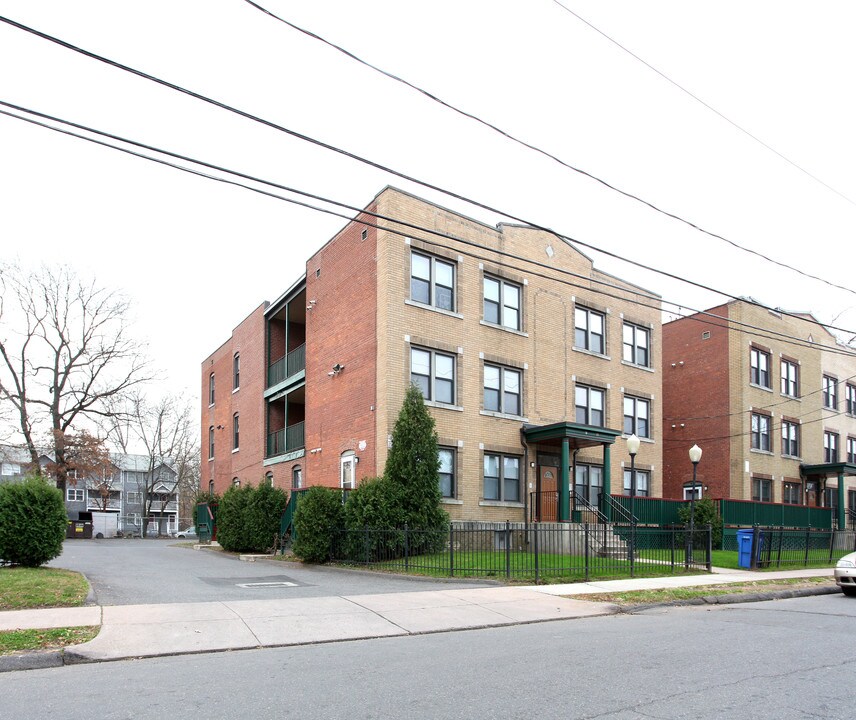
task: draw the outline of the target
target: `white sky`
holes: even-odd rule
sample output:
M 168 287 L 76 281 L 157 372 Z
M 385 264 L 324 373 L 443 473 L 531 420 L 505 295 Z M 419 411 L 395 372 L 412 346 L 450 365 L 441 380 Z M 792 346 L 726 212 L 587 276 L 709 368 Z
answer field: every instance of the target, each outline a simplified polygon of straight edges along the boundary
M 716 233 L 839 284 L 852 287 L 855 205 L 822 186 L 703 107 L 551 1 L 439 0 L 429 3 L 259 0 L 270 10 L 589 172 Z M 671 273 L 789 310 L 806 310 L 856 333 L 856 297 L 765 263 L 618 195 L 431 102 L 237 0 L 150 0 L 133 3 L 110 0 L 0 0 L 1 15 L 450 190 Z M 273 300 L 301 274 L 306 258 L 342 226 L 345 221 L 157 165 L 0 116 L 0 244 L 4 258 L 16 257 L 24 264 L 64 262 L 133 298 L 137 333 L 167 376 L 165 387 L 198 396 L 200 363 L 261 300 Z M 566 5 L 724 114 L 851 199 L 856 201 L 854 89 L 856 2 L 656 2 L 563 0 Z M 502 219 L 122 72 L 0 23 L 0 99 L 361 207 L 388 183 L 493 224 Z M 707 308 L 722 299 L 586 250 L 600 268 L 641 284 L 686 307 Z

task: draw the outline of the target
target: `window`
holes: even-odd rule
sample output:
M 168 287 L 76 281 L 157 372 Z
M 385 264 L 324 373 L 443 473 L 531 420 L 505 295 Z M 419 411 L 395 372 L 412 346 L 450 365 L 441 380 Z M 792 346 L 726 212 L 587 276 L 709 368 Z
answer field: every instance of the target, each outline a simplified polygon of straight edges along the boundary
M 239 353 L 235 353 L 233 360 L 233 390 L 239 389 L 240 385 L 240 357 Z
M 752 449 L 765 451 L 769 452 L 771 450 L 770 423 L 771 418 L 769 416 L 753 413 L 751 416 L 751 445 Z
M 650 342 L 649 330 L 641 327 L 625 323 L 623 327 L 623 344 L 622 357 L 624 361 L 649 368 L 650 362 L 650 356 L 649 352 Z
M 782 430 L 782 454 L 787 456 L 800 457 L 800 427 L 798 423 L 791 421 L 783 420 L 781 428 Z
M 585 501 L 590 504 L 596 507 L 600 507 L 601 494 L 603 485 L 603 468 L 599 466 L 581 464 L 576 466 L 575 477 L 575 497 Z
M 72 502 L 84 502 L 84 489 L 80 488 L 67 488 L 66 491 L 67 501 Z
M 690 500 L 694 496 L 695 501 L 702 499 L 703 487 L 700 483 L 689 483 L 683 485 L 683 500 Z
M 126 496 L 126 500 L 127 504 L 132 505 L 138 505 L 142 504 L 142 492 L 129 492 Z
M 455 310 L 454 293 L 455 265 L 451 263 L 431 256 L 411 252 L 411 297 L 413 301 L 433 306 L 439 309 L 450 311 Z
M 770 354 L 757 348 L 750 348 L 750 383 L 766 388 L 770 388 Z
M 574 343 L 575 347 L 588 350 L 594 353 L 605 354 L 604 330 L 605 322 L 605 315 L 584 307 L 576 306 L 575 311 L 575 338 Z
M 506 328 L 517 330 L 521 329 L 520 305 L 521 291 L 520 286 L 501 280 L 485 276 L 483 283 L 484 305 L 484 322 L 500 325 Z
M 852 415 L 856 415 L 856 386 L 847 383 L 845 388 L 846 406 L 846 413 Z
M 484 499 L 489 500 L 513 502 L 519 502 L 520 494 L 520 476 L 519 472 L 520 462 L 520 457 L 485 453 L 484 458 Z
M 847 462 L 852 464 L 856 464 L 856 438 L 852 437 L 847 437 Z
M 265 475 L 264 479 L 264 483 L 269 487 L 273 487 L 273 473 L 269 471 Z
M 822 391 L 823 407 L 830 409 L 837 409 L 837 380 L 833 377 L 824 375 L 822 379 Z
M 625 396 L 624 401 L 624 434 L 631 435 L 635 433 L 640 438 L 650 438 L 650 404 L 648 400 L 633 397 Z
M 451 498 L 455 497 L 455 451 L 452 449 L 440 448 L 438 453 L 439 465 L 439 477 L 441 496 L 445 498 Z
M 798 397 L 798 365 L 794 362 L 783 359 L 781 362 L 781 394 L 793 397 Z
M 354 452 L 350 451 L 343 454 L 340 459 L 340 487 L 343 489 L 353 489 L 356 487 L 355 472 L 356 458 Z
M 649 485 L 650 473 L 647 471 L 636 470 L 636 490 L 635 495 L 645 497 L 649 495 Z M 624 495 L 631 495 L 631 489 L 632 475 L 631 470 L 624 468 Z
M 209 449 L 208 456 L 209 460 L 213 460 L 215 447 L 214 440 L 214 427 L 210 425 L 208 434 L 209 442 Z
M 234 477 L 232 480 L 232 486 L 236 487 L 240 487 L 241 483 L 240 479 L 238 477 Z
M 211 373 L 209 377 L 209 405 L 214 405 L 215 401 L 215 378 L 214 373 Z
M 603 427 L 605 420 L 605 390 L 581 386 L 577 386 L 575 390 L 576 422 L 580 424 Z
M 838 463 L 838 434 L 831 432 L 824 432 L 824 463 Z
M 209 480 L 208 492 L 210 496 L 214 496 L 214 482 L 212 478 L 211 480 Z
M 299 489 L 303 487 L 302 478 L 302 470 L 301 466 L 295 466 L 292 470 L 292 489 Z
M 521 375 L 520 371 L 498 366 L 484 365 L 484 410 L 519 416 L 522 412 L 521 395 Z
M 783 493 L 782 502 L 785 504 L 797 505 L 801 504 L 801 486 L 799 483 L 789 482 L 783 482 Z
M 770 479 L 754 478 L 752 480 L 752 485 L 753 501 L 770 502 L 771 500 L 771 488 L 772 482 Z
M 454 404 L 455 398 L 455 357 L 430 350 L 418 348 L 411 348 L 411 383 L 417 386 L 426 400 L 447 404 Z
M 233 450 L 239 449 L 239 414 L 235 413 L 233 416 Z

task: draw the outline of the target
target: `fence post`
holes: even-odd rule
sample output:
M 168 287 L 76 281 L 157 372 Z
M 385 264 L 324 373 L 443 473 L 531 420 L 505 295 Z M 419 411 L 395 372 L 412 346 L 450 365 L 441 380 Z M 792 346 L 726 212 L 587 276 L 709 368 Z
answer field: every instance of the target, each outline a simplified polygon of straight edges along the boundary
M 636 535 L 636 527 L 635 516 L 631 516 L 631 536 L 630 559 L 630 572 L 631 578 L 635 577 L 634 573 L 635 567 L 635 557 Z
M 506 564 L 506 579 L 510 578 L 511 571 L 510 566 L 511 555 L 510 552 L 511 537 L 510 532 L 510 522 L 506 519 L 505 526 L 505 536 Z
M 781 556 L 783 544 L 784 528 L 780 528 L 779 536 L 779 540 L 777 554 L 777 561 L 776 566 L 780 568 L 781 562 Z
M 753 525 L 753 537 L 751 549 L 750 569 L 754 570 L 758 570 L 758 558 L 760 553 L 761 535 L 760 527 L 757 525 Z
M 828 562 L 830 563 L 832 562 L 835 540 L 836 532 L 834 529 L 830 531 L 830 538 L 829 555 Z
M 409 534 L 408 525 L 409 524 L 405 523 L 404 528 L 404 542 L 405 564 L 405 570 L 409 572 Z
M 449 528 L 449 574 L 451 578 L 454 574 L 454 540 L 453 525 L 454 524 L 450 523 Z
M 707 564 L 706 562 L 708 572 L 712 572 L 712 524 L 708 523 L 707 526 L 707 557 L 706 555 Z
M 811 531 L 809 527 L 806 532 L 805 552 L 804 557 L 804 566 L 808 566 L 809 551 L 810 547 Z
M 539 538 L 541 527 L 540 521 L 537 525 L 533 526 L 534 538 L 534 553 L 535 575 L 535 581 L 536 585 L 540 583 L 539 547 Z
M 585 581 L 588 582 L 590 575 L 590 548 L 589 527 L 589 523 L 584 523 L 584 532 L 585 550 L 584 554 L 585 562 Z

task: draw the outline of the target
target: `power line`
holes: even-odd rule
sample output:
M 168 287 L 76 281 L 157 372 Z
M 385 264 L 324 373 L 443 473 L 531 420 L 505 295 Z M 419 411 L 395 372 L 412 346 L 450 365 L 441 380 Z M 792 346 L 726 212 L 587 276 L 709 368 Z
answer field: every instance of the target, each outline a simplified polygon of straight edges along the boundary
M 744 134 L 804 174 L 856 207 L 856 202 L 842 192 L 827 183 L 798 164 L 725 115 L 714 107 L 668 76 L 663 72 L 626 47 L 558 0 L 553 0 L 554 3 L 569 13 L 617 47 L 650 69 L 662 78 Z
M 455 106 L 436 95 L 390 72 L 372 64 L 346 49 L 313 32 L 299 26 L 263 7 L 252 0 L 243 0 L 248 4 L 265 14 L 312 39 L 322 43 L 360 64 L 394 81 L 402 84 L 429 99 L 452 111 L 484 126 L 506 138 L 600 184 L 609 189 L 644 205 L 658 213 L 684 224 L 708 236 L 724 242 L 735 248 L 803 276 L 823 283 L 837 289 L 856 294 L 852 288 L 837 284 L 733 241 L 717 233 L 708 230 L 674 213 L 667 211 L 635 194 L 624 190 L 587 171 L 568 163 L 550 152 L 517 137 L 481 117 Z M 821 181 L 729 120 L 705 103 L 699 100 L 703 104 L 793 165 L 855 205 L 849 198 Z M 629 53 L 684 91 L 688 92 L 640 58 Z M 580 18 L 584 22 L 599 32 L 593 25 Z M 577 17 L 576 12 L 566 9 Z
M 734 300 L 747 300 L 628 258 L 573 238 L 541 225 L 500 210 L 481 202 L 440 187 L 333 145 L 290 129 L 273 122 L 157 77 L 84 49 L 65 41 L 29 27 L 0 15 L 0 21 L 83 55 L 233 113 L 291 136 L 400 178 L 482 209 L 525 224 L 531 227 L 551 234 L 563 241 L 579 245 L 620 261 Z M 805 321 L 801 315 L 775 310 L 780 313 Z M 774 309 L 753 301 L 751 304 L 770 310 Z M 848 333 L 853 332 L 830 326 L 826 327 Z
M 663 304 L 678 306 L 674 302 L 662 299 L 659 295 L 652 295 L 635 286 L 630 289 L 498 249 L 494 249 L 452 234 L 435 230 L 287 186 L 103 131 L 0 100 L 0 105 L 123 143 L 258 183 L 374 218 L 390 222 L 406 228 L 509 258 L 558 274 L 579 279 L 586 284 L 576 283 L 534 271 L 529 267 L 510 266 L 515 270 L 615 299 L 660 311 Z M 262 190 L 258 188 L 156 158 L 1 110 L 1 114 L 128 154 L 209 179 L 239 187 L 306 208 L 386 231 L 404 237 L 410 237 L 409 234 L 363 221 L 357 218 Z M 800 338 L 721 316 L 707 311 L 695 311 L 687 319 L 707 325 L 771 340 L 778 340 L 803 348 L 808 348 L 853 357 L 854 353 L 847 350 L 818 345 Z M 659 303 L 654 305 L 592 287 L 593 283 Z M 461 253 L 476 258 L 482 258 L 484 253 L 461 251 Z M 442 243 L 419 237 L 426 244 L 444 247 Z

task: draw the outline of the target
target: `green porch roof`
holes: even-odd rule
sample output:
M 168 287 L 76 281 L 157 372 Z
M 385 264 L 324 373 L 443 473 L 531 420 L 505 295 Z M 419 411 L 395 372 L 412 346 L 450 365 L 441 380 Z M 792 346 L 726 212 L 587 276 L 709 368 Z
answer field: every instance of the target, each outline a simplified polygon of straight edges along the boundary
M 856 464 L 844 462 L 832 463 L 815 464 L 811 465 L 805 464 L 800 464 L 800 472 L 803 477 L 821 476 L 826 477 L 837 477 L 841 475 L 850 476 L 856 475 Z
M 559 422 L 547 425 L 523 425 L 521 431 L 526 441 L 533 443 L 548 443 L 560 441 L 566 438 L 570 440 L 570 447 L 581 448 L 614 443 L 617 438 L 623 434 L 621 431 L 575 423 L 565 422 Z

